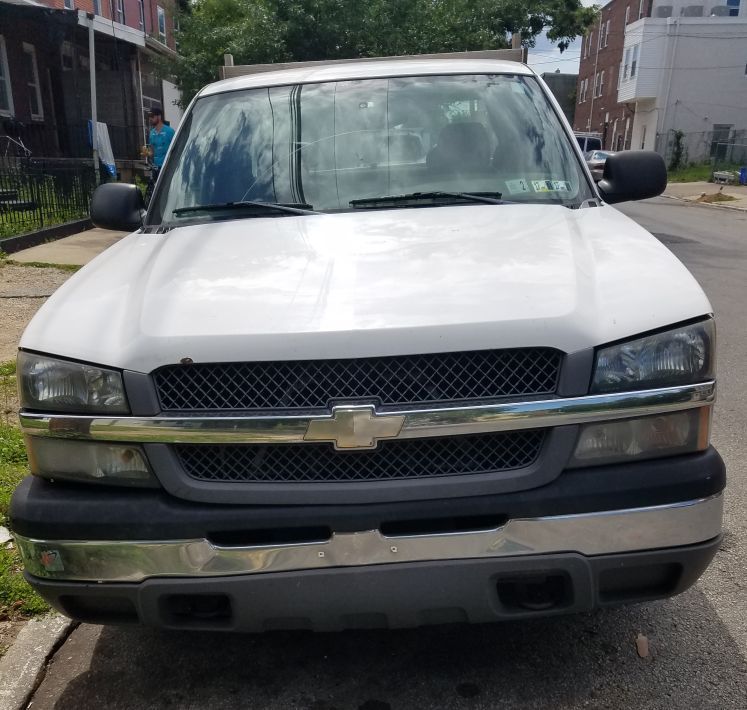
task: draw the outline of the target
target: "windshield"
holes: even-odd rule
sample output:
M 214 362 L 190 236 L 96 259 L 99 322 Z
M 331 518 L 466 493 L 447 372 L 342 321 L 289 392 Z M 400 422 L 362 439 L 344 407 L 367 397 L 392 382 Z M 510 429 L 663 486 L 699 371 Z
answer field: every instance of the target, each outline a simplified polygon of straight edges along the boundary
M 307 206 L 318 211 L 353 210 L 352 201 L 433 191 L 501 195 L 510 202 L 558 203 L 573 207 L 593 196 L 560 122 L 534 77 L 507 75 L 462 75 L 372 79 L 250 89 L 207 96 L 196 101 L 171 151 L 148 218 L 149 225 L 220 218 L 216 209 L 201 215 L 184 211 L 185 207 L 255 201 Z

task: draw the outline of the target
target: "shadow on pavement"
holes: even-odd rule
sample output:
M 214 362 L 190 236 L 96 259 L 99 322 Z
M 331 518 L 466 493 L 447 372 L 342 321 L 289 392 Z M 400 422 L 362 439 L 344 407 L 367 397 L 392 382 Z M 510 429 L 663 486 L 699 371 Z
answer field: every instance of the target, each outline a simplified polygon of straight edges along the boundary
M 703 593 L 696 589 L 670 601 L 585 615 L 496 625 L 439 627 L 402 631 L 370 631 L 319 635 L 289 632 L 250 636 L 158 631 L 136 627 L 104 628 L 99 635 L 89 663 L 55 693 L 55 674 L 59 683 L 74 650 L 75 635 L 61 649 L 32 705 L 34 710 L 49 707 L 65 710 L 136 708 L 251 708 L 321 710 L 389 710 L 423 708 L 652 708 L 723 709 L 747 707 L 747 663 Z M 638 632 L 647 635 L 651 652 L 645 659 L 637 656 L 635 641 Z M 95 627 L 82 626 L 74 634 L 96 632 Z

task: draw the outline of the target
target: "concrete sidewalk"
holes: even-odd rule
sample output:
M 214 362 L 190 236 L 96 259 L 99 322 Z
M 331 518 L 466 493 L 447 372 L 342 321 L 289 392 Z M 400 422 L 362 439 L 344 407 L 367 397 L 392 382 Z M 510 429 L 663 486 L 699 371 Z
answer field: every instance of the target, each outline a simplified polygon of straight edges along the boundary
M 733 209 L 747 210 L 747 186 L 735 185 L 723 185 L 706 182 L 691 182 L 687 183 L 669 183 L 664 194 L 667 196 L 692 202 L 697 202 L 702 195 L 711 195 L 720 192 L 735 199 L 731 201 L 715 203 L 716 206 Z
M 12 260 L 21 263 L 28 263 L 35 262 L 51 264 L 74 265 L 83 266 L 104 250 L 124 237 L 127 233 L 94 228 L 65 238 L 16 252 L 11 256 Z

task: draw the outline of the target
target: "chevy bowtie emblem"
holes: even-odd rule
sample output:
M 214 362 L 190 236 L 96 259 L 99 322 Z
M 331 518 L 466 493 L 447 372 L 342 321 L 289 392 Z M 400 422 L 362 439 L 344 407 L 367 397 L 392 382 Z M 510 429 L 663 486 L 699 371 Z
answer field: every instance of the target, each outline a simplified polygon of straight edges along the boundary
M 379 440 L 398 436 L 403 426 L 405 417 L 401 415 L 377 415 L 373 406 L 339 406 L 333 408 L 332 414 L 330 418 L 312 420 L 309 424 L 303 440 L 333 442 L 336 449 L 358 449 L 375 448 Z

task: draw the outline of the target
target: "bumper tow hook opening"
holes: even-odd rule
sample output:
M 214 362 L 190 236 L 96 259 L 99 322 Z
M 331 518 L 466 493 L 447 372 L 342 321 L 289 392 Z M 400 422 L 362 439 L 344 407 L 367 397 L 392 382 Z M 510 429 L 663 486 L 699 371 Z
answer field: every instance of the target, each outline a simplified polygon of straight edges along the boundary
M 221 594 L 172 594 L 161 599 L 161 611 L 171 625 L 176 626 L 183 625 L 188 626 L 205 624 L 210 625 L 220 625 L 229 624 L 232 618 L 232 608 L 228 596 Z
M 569 606 L 572 602 L 572 587 L 570 579 L 565 574 L 552 574 L 501 580 L 497 581 L 497 591 L 500 602 L 507 610 L 516 612 L 531 611 L 542 611 Z

